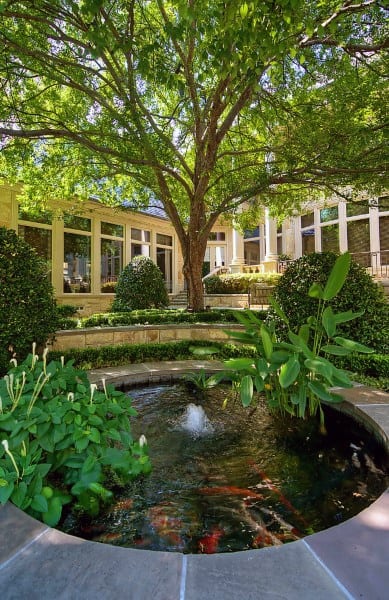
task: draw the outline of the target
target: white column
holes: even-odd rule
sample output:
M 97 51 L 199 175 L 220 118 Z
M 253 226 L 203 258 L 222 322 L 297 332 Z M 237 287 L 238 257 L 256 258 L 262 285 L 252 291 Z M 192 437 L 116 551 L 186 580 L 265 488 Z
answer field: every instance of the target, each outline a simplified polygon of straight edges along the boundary
M 244 239 L 241 233 L 234 228 L 232 231 L 232 259 L 230 267 L 232 273 L 237 273 L 242 271 L 242 267 L 245 263 L 244 256 Z
M 277 222 L 269 216 L 269 212 L 268 209 L 265 209 L 265 235 L 266 243 L 265 241 L 266 252 L 264 262 L 264 268 L 265 272 L 277 271 L 277 262 L 278 258 L 277 247 Z

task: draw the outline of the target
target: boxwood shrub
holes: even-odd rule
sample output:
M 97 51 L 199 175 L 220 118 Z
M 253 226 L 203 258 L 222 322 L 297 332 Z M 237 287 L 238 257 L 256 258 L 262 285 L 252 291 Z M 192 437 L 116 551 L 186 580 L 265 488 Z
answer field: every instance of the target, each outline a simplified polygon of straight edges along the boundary
M 363 316 L 338 326 L 339 334 L 371 347 L 378 353 L 385 354 L 389 352 L 389 305 L 386 301 L 382 287 L 375 283 L 364 267 L 352 260 L 348 277 L 341 291 L 331 303 L 335 312 L 341 312 L 349 310 L 358 311 L 364 310 Z M 316 314 L 317 306 L 317 300 L 308 296 L 308 291 L 313 282 L 317 282 L 323 285 L 326 281 L 338 254 L 331 252 L 308 254 L 292 262 L 281 277 L 274 291 L 274 296 L 289 319 L 291 328 L 295 329 L 306 321 L 309 316 Z M 268 319 L 277 318 L 270 309 Z
M 226 274 L 218 276 L 214 275 L 204 280 L 205 292 L 208 294 L 231 294 L 248 293 L 250 286 L 256 283 L 263 283 L 269 285 L 274 285 L 279 281 L 280 275 L 276 273 L 263 274 L 259 273 L 237 273 L 235 274 Z
M 164 307 L 168 306 L 169 300 L 162 273 L 158 266 L 149 258 L 145 256 L 135 256 L 120 274 L 115 290 L 116 295 L 112 307 L 112 312 L 132 311 L 130 310 Z
M 37 255 L 34 249 L 13 231 L 0 226 L 0 374 L 6 373 L 9 367 L 9 361 L 14 356 L 20 361 L 28 355 L 34 341 L 38 346 L 43 346 L 51 335 L 58 329 L 59 321 L 56 303 L 53 288 L 49 280 L 46 262 Z

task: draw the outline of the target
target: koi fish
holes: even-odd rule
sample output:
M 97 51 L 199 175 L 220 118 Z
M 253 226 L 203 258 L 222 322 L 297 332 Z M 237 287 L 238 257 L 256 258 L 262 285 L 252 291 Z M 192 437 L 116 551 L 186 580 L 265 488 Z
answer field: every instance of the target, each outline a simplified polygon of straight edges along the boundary
M 264 513 L 268 515 L 273 518 L 273 520 L 279 523 L 283 529 L 293 535 L 296 539 L 300 538 L 304 536 L 300 531 L 291 524 L 286 522 L 283 518 L 274 511 L 268 509 L 264 507 L 261 507 L 260 510 Z M 282 540 L 285 536 L 277 534 L 277 537 Z
M 106 543 L 110 543 L 118 540 L 122 538 L 122 534 L 110 532 L 99 536 L 96 538 L 94 538 L 94 541 Z
M 255 548 L 260 548 L 266 546 L 271 546 L 282 545 L 282 543 L 277 536 L 273 534 L 269 531 L 264 526 L 258 527 L 259 531 L 256 535 L 251 545 Z
M 220 495 L 225 494 L 230 495 L 241 496 L 259 499 L 263 500 L 263 496 L 249 489 L 240 488 L 235 486 L 219 486 L 217 487 L 208 487 L 200 488 L 199 492 L 204 495 Z
M 110 512 L 118 510 L 125 510 L 129 509 L 133 507 L 133 499 L 129 498 L 126 499 L 122 500 L 121 500 L 116 503 L 111 509 Z
M 249 461 L 249 463 L 253 469 L 261 478 L 266 487 L 277 495 L 284 506 L 291 512 L 295 514 L 304 525 L 304 527 L 309 527 L 309 525 L 301 514 L 282 493 L 273 483 L 264 471 L 260 470 L 258 466 L 253 461 Z
M 216 553 L 218 549 L 219 545 L 219 540 L 223 537 L 224 532 L 221 528 L 214 527 L 211 532 L 212 533 L 207 533 L 204 537 L 199 540 L 198 545 L 199 549 L 201 553 L 210 554 Z

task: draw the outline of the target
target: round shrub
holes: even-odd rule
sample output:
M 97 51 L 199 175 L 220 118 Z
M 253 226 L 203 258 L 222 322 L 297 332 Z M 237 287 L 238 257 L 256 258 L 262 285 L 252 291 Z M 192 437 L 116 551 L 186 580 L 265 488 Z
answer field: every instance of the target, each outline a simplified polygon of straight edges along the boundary
M 0 374 L 5 373 L 9 367 L 9 360 L 13 357 L 24 359 L 31 352 L 33 341 L 39 347 L 44 345 L 49 338 L 56 330 L 58 326 L 58 314 L 52 286 L 47 275 L 47 266 L 44 260 L 39 257 L 33 248 L 22 239 L 14 231 L 0 226 Z
M 132 260 L 125 268 L 120 275 L 116 288 L 116 293 L 112 308 L 112 312 L 119 312 L 153 308 L 163 308 L 168 306 L 168 296 L 164 282 L 162 273 L 158 266 L 149 258 L 144 256 L 136 256 Z
M 374 348 L 376 352 L 385 353 L 389 351 L 389 306 L 386 301 L 381 286 L 375 283 L 364 267 L 352 260 L 348 276 L 344 285 L 340 292 L 331 302 L 334 312 L 343 312 L 349 310 L 356 312 L 363 310 L 364 314 L 355 320 L 347 322 L 338 327 L 339 335 L 352 339 Z M 310 315 L 315 315 L 317 310 L 317 300 L 308 296 L 308 291 L 313 282 L 318 282 L 324 286 L 330 272 L 338 255 L 332 252 L 308 254 L 294 261 L 289 265 L 280 279 L 274 291 L 274 296 L 289 319 L 291 329 L 295 330 L 299 325 L 303 324 Z M 271 317 L 275 316 L 271 311 Z

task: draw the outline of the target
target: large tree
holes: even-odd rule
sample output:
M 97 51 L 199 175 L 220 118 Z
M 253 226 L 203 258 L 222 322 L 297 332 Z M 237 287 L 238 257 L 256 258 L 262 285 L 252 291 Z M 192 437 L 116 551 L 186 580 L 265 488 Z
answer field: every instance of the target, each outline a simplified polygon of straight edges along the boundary
M 155 198 L 161 201 L 181 244 L 190 304 L 197 309 L 203 307 L 201 268 L 210 231 L 221 214 L 233 217 L 242 203 L 254 214 L 265 205 L 283 215 L 314 191 L 379 188 L 385 187 L 385 69 L 383 49 L 388 48 L 385 26 L 387 15 L 384 4 L 377 1 L 307 0 L 2 0 L 0 4 L 0 70 L 1 80 L 0 121 L 2 172 L 8 177 L 23 180 L 25 198 L 33 203 L 52 198 L 97 195 L 102 202 L 117 204 L 129 198 L 133 206 L 143 206 Z

